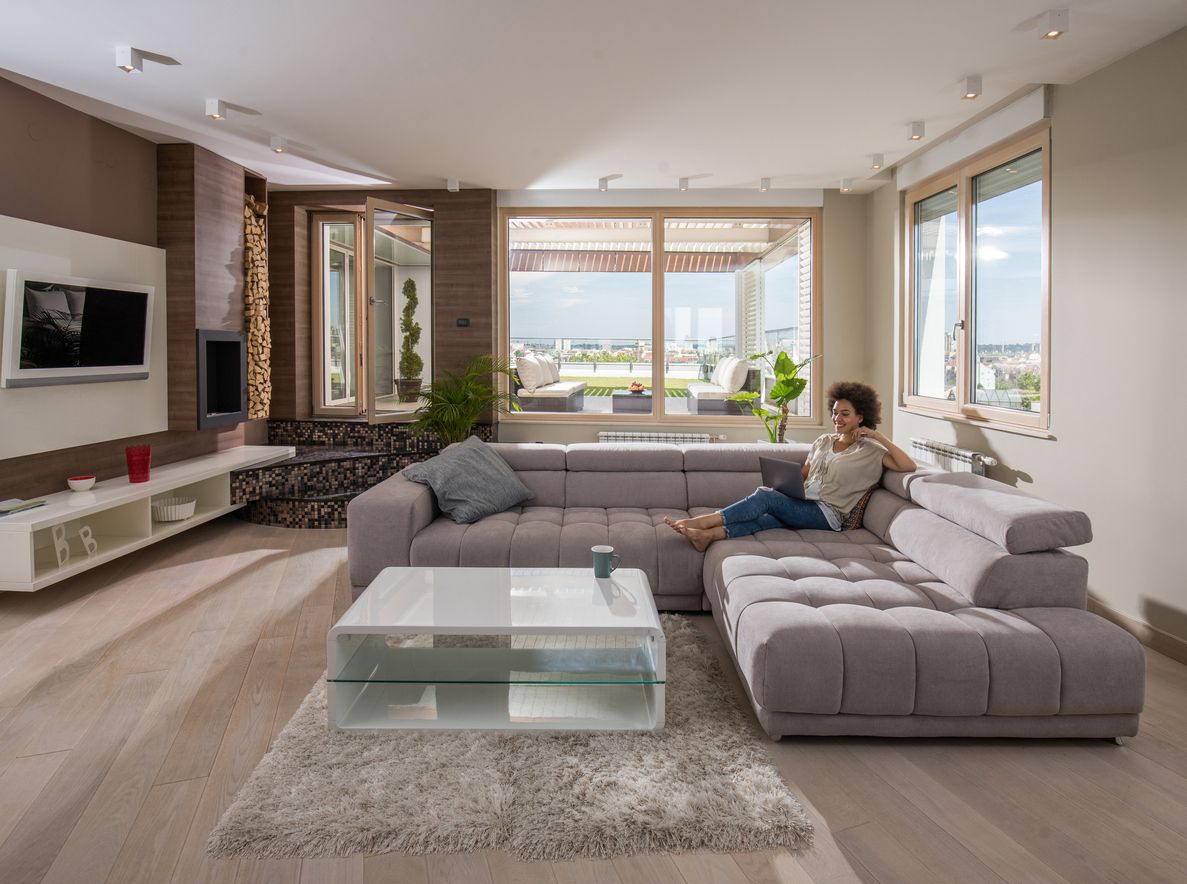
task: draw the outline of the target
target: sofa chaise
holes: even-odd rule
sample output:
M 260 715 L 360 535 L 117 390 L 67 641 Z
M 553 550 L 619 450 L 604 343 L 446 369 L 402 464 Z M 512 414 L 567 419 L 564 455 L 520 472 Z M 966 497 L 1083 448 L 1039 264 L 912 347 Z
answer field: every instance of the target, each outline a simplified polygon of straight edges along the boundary
M 463 526 L 439 515 L 431 490 L 397 474 L 354 499 L 348 510 L 348 563 L 356 596 L 384 567 L 396 565 L 551 567 L 589 567 L 589 546 L 608 542 L 621 554 L 623 566 L 645 570 L 661 610 L 710 610 L 764 729 L 773 737 L 792 734 L 843 734 L 891 736 L 1119 737 L 1136 733 L 1144 696 L 1145 652 L 1131 634 L 1087 611 L 1087 562 L 1064 549 L 1092 539 L 1088 517 L 979 476 L 933 472 L 887 473 L 868 501 L 862 528 L 847 532 L 775 530 L 715 543 L 702 555 L 663 523 L 663 518 L 709 513 L 749 493 L 760 483 L 759 456 L 804 460 L 806 445 L 643 445 L 494 444 L 495 449 L 536 496 L 525 505 Z

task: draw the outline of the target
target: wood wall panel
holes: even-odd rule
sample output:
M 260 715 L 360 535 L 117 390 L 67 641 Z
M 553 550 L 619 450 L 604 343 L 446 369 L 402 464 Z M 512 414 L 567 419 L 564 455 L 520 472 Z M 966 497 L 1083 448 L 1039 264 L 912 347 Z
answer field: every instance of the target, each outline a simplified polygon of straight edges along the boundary
M 273 417 L 308 417 L 312 406 L 312 366 L 309 211 L 363 211 L 367 196 L 434 209 L 433 371 L 460 369 L 472 356 L 493 351 L 495 346 L 495 192 L 491 190 L 466 190 L 455 193 L 433 190 L 377 190 L 373 191 L 274 191 L 269 194 L 269 231 L 273 334 Z M 471 320 L 468 328 L 458 328 L 455 321 L 462 316 Z
M 196 213 L 195 242 L 196 328 L 233 331 L 243 331 L 245 274 L 244 263 L 244 220 L 245 172 L 241 166 L 200 148 L 195 148 L 195 175 Z

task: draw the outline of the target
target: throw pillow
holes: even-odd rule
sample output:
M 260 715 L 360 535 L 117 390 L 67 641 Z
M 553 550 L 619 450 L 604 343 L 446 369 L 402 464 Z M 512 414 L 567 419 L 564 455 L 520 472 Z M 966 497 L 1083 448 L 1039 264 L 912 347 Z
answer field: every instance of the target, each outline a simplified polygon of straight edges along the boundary
M 722 381 L 722 375 L 727 371 L 729 367 L 734 361 L 733 357 L 725 357 L 718 361 L 711 376 L 709 383 L 716 386 L 723 386 Z
M 874 492 L 880 486 L 875 484 L 863 495 L 842 522 L 841 530 L 844 531 L 856 530 L 862 527 L 865 510 Z
M 734 360 L 734 364 L 731 366 L 728 374 L 723 373 L 723 375 L 720 385 L 726 389 L 730 394 L 739 392 L 745 384 L 748 376 L 749 364 L 746 360 L 738 358 Z
M 543 370 L 539 363 L 533 355 L 529 354 L 516 359 L 516 368 L 522 387 L 530 394 L 546 382 L 543 377 Z
M 537 358 L 540 362 L 544 369 L 546 377 L 545 383 L 555 383 L 560 381 L 559 368 L 557 362 L 547 355 L 537 354 Z
M 504 511 L 534 496 L 502 458 L 477 437 L 472 436 L 425 462 L 408 466 L 401 472 L 407 480 L 430 486 L 441 510 L 458 523 L 471 523 L 485 516 Z

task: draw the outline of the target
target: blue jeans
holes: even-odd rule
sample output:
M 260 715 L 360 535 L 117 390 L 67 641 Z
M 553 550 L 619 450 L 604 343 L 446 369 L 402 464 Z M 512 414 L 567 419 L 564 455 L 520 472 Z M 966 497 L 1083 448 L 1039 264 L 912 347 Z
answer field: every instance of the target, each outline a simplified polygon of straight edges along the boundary
M 726 536 L 732 538 L 750 535 L 759 531 L 777 528 L 832 529 L 816 501 L 792 498 L 770 488 L 760 487 L 749 496 L 721 510 Z

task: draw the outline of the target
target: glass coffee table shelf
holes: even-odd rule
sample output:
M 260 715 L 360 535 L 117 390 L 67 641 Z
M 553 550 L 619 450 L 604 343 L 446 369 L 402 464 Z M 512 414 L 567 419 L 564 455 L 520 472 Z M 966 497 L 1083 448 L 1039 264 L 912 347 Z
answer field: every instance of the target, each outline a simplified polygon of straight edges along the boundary
M 640 570 L 620 569 L 608 580 L 594 579 L 592 569 L 390 568 L 380 574 L 328 635 L 327 700 L 330 727 L 341 730 L 377 730 L 386 728 L 604 730 L 652 730 L 663 726 L 664 709 L 665 641 L 646 577 Z

